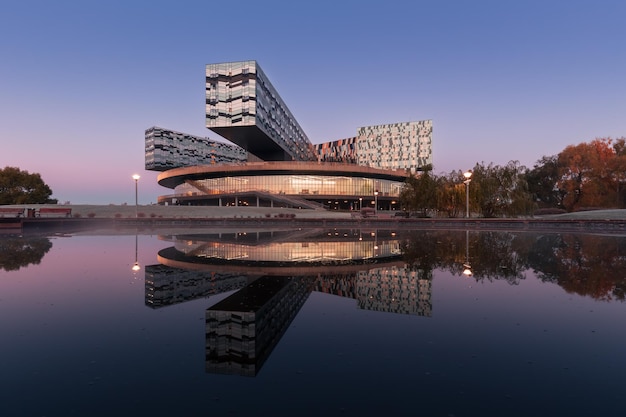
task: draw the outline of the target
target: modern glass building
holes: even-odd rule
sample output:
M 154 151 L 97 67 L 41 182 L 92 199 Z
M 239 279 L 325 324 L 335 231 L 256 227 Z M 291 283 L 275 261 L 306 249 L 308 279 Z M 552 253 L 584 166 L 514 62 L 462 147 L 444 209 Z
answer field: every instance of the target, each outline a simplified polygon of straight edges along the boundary
M 339 210 L 353 210 L 368 207 L 385 210 L 399 210 L 398 200 L 403 183 L 409 175 L 432 163 L 432 120 L 381 125 L 358 128 L 356 137 L 313 145 L 255 60 L 206 65 L 206 127 L 234 144 L 230 145 L 191 135 L 155 127 L 146 130 L 146 169 L 162 171 L 158 178 L 159 184 L 174 190 L 172 194 L 159 197 L 160 204 L 321 208 Z
M 164 171 L 175 168 L 198 165 L 215 165 L 239 163 L 244 163 L 248 161 L 248 154 L 243 148 L 215 141 L 205 138 L 165 129 L 158 127 L 151 127 L 145 131 L 145 170 Z
M 343 163 L 358 164 L 357 143 L 358 137 L 353 137 L 314 145 L 320 162 L 339 162 Z
M 408 122 L 363 127 L 359 128 L 355 137 L 314 145 L 319 160 L 325 162 L 338 162 L 355 164 L 385 169 L 404 169 L 414 173 L 427 165 L 432 164 L 432 120 Z
M 421 168 L 432 163 L 432 120 L 398 123 L 358 128 L 356 146 L 357 164 L 371 166 L 386 169 L 402 169 L 409 170 L 414 173 Z
M 315 161 L 316 156 L 312 145 L 300 126 L 255 60 L 206 65 L 206 127 L 245 149 L 262 160 L 273 161 Z
M 159 197 L 159 203 L 190 205 L 282 207 L 343 210 L 357 210 L 364 207 L 376 208 L 383 210 L 397 210 L 399 206 L 399 193 L 408 174 L 403 170 L 383 170 L 362 166 L 337 163 L 292 162 L 257 162 L 238 165 L 198 166 L 174 169 L 161 173 L 158 177 L 159 184 L 175 190 L 174 194 Z

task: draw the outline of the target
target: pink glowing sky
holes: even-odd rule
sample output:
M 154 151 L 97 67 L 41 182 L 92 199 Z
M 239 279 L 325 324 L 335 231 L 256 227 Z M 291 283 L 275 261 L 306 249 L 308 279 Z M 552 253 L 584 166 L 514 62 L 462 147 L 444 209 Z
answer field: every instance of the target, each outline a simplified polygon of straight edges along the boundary
M 602 137 L 626 137 L 626 44 L 623 32 L 626 3 L 620 0 L 438 1 L 317 1 L 313 2 L 239 1 L 235 11 L 224 3 L 201 1 L 113 1 L 101 2 L 36 0 L 5 2 L 0 17 L 0 167 L 13 166 L 41 174 L 61 202 L 100 204 L 134 202 L 133 173 L 140 173 L 139 202 L 146 205 L 171 190 L 156 185 L 156 173 L 144 170 L 144 129 L 155 125 L 200 136 L 219 138 L 204 127 L 204 66 L 208 63 L 254 59 L 258 61 L 313 143 L 354 136 L 359 126 L 429 119 L 434 123 L 433 158 L 436 173 L 470 168 L 477 162 L 504 164 L 513 159 L 529 167 L 544 155 L 555 155 L 566 146 Z

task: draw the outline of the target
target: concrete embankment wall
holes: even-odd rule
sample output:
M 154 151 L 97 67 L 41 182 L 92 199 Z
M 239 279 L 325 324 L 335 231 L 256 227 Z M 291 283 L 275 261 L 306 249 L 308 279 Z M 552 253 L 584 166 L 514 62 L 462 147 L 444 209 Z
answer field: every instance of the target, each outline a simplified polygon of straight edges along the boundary
M 626 220 L 557 220 L 535 219 L 519 220 L 513 219 L 413 219 L 375 218 L 360 219 L 340 218 L 296 218 L 274 217 L 270 218 L 125 218 L 118 219 L 102 218 L 34 218 L 16 219 L 19 223 L 19 228 L 25 232 L 42 232 L 51 230 L 65 232 L 105 229 L 122 231 L 140 229 L 146 231 L 167 228 L 225 228 L 242 230 L 264 228 L 310 228 L 391 229 L 473 230 L 532 231 L 626 234 Z

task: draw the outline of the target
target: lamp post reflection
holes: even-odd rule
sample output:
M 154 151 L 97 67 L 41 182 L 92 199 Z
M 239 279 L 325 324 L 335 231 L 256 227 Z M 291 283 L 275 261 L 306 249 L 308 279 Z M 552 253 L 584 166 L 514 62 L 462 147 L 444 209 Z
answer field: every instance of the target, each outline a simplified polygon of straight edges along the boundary
M 378 255 L 378 249 L 379 249 L 377 241 L 378 241 L 378 235 L 377 230 L 373 232 L 371 232 L 371 236 L 374 237 L 373 248 L 373 257 L 377 257 Z
M 134 273 L 138 272 L 141 268 L 138 262 L 138 236 L 136 233 L 135 238 L 135 260 L 133 265 L 131 269 L 133 272 Z
M 466 277 L 471 277 L 473 274 L 469 260 L 469 230 L 466 230 L 466 240 L 465 244 L 466 248 L 466 255 L 465 259 L 466 259 L 465 263 L 463 265 L 463 275 L 468 276 Z

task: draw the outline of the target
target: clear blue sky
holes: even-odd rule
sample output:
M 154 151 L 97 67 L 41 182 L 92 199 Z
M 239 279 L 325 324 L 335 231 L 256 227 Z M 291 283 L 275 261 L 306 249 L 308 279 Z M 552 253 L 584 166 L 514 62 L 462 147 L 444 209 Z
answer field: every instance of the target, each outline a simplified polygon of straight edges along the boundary
M 41 174 L 60 201 L 100 204 L 134 202 L 134 184 L 130 175 L 140 173 L 139 202 L 144 205 L 171 191 L 156 184 L 156 173 L 144 170 L 144 129 L 155 125 L 188 133 L 218 138 L 204 127 L 204 64 L 254 59 L 258 61 L 313 143 L 354 136 L 359 126 L 430 119 L 434 120 L 433 157 L 435 173 L 471 168 L 477 161 L 502 165 L 513 159 L 530 168 L 541 156 L 558 154 L 565 146 L 604 137 L 626 137 L 626 2 L 622 0 L 528 0 L 524 1 L 400 0 L 232 1 L 83 1 L 0 0 L 0 167 L 13 166 Z

